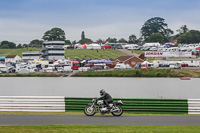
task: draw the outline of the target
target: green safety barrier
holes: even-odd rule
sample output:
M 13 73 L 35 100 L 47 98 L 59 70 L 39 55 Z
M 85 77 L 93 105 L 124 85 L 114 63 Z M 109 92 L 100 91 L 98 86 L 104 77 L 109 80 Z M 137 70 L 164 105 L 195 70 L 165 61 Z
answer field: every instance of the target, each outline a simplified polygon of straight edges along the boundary
M 114 98 L 113 100 L 115 101 L 122 100 L 124 112 L 139 113 L 147 114 L 148 113 L 156 113 L 161 114 L 159 113 L 170 114 L 187 114 L 188 112 L 188 106 L 187 99 L 138 99 L 120 98 Z M 92 98 L 88 98 L 72 97 L 65 97 L 65 111 L 83 111 L 85 106 L 89 103 L 92 103 Z

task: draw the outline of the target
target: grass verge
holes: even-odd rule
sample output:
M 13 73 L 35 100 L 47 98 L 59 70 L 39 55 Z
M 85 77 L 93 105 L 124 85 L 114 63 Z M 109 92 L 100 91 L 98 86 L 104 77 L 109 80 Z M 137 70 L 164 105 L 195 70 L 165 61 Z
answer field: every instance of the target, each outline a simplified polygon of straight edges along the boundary
M 1 112 L 0 110 L 0 115 L 85 115 L 83 111 L 71 112 L 10 112 L 12 111 L 6 112 Z M 146 114 L 142 113 L 144 114 L 136 113 L 126 112 L 122 114 L 125 115 L 138 115 L 153 116 L 200 116 L 200 114 L 193 115 L 185 114 L 149 114 L 151 113 Z M 95 115 L 99 115 L 101 114 L 97 112 Z M 105 114 L 108 115 L 112 115 L 110 114 Z
M 135 70 L 122 70 L 106 71 L 89 72 L 77 73 L 72 76 L 75 77 L 184 77 L 184 74 L 183 73 L 179 73 L 170 69 L 144 69 L 146 70 L 141 69 L 137 69 Z
M 36 133 L 34 132 L 41 133 L 47 133 L 51 132 L 56 133 L 64 132 L 71 133 L 89 133 L 87 132 L 94 133 L 105 133 L 109 132 L 122 133 L 162 133 L 160 132 L 169 133 L 180 133 L 178 132 L 185 133 L 198 133 L 200 130 L 200 126 L 150 126 L 130 125 L 43 125 L 37 126 L 38 125 L 34 126 L 0 126 L 0 132 L 4 133 L 14 133 L 18 132 L 23 133 Z

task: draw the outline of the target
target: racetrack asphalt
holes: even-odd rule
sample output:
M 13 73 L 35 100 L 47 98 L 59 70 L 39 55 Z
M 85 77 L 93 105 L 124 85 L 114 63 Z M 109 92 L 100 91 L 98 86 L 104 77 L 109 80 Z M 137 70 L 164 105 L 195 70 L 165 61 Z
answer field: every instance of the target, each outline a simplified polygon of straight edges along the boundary
M 89 116 L 81 115 L 0 115 L 0 125 L 56 125 L 60 124 L 65 125 L 163 125 L 188 126 L 199 126 L 200 124 L 200 116 L 158 116 L 138 115 L 134 116 L 128 115 L 124 115 L 119 117 L 115 117 L 110 115 L 98 115 L 90 117 Z

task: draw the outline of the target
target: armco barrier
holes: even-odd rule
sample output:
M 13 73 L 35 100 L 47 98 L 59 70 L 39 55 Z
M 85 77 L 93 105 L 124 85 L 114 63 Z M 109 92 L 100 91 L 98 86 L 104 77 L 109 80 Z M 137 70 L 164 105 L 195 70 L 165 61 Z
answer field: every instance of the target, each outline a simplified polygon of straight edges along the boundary
M 188 114 L 200 114 L 200 99 L 188 99 Z
M 73 97 L 51 96 L 0 96 L 0 111 L 21 111 L 42 112 L 55 112 L 76 111 L 83 111 L 84 107 L 89 103 L 91 103 L 92 98 L 79 98 Z M 121 100 L 122 100 L 124 104 L 123 103 L 124 112 L 143 113 L 165 113 L 169 114 L 171 113 L 175 114 L 176 113 L 180 114 L 184 113 L 195 114 L 200 114 L 200 99 L 191 99 L 187 100 L 181 99 L 129 99 L 121 98 L 119 99 L 114 99 L 114 101 Z
M 65 112 L 65 104 L 64 97 L 56 96 L 0 96 L 0 111 L 23 111 L 40 112 Z
M 187 100 L 185 99 L 129 99 L 121 98 L 119 99 L 114 99 L 114 101 L 121 100 L 122 99 L 124 112 L 143 113 L 161 113 L 172 114 L 170 113 L 177 114 L 187 114 L 188 112 L 188 107 Z M 92 98 L 85 98 L 65 97 L 65 106 L 66 111 L 83 111 L 84 108 L 87 104 L 92 102 Z

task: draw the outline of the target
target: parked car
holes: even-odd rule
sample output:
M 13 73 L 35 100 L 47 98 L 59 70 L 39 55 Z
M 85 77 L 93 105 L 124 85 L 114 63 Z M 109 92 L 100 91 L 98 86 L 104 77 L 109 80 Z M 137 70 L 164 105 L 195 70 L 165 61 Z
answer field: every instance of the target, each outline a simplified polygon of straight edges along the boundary
M 188 67 L 188 64 L 184 64 L 186 63 L 182 64 L 181 63 L 181 67 Z
M 136 69 L 140 69 L 141 67 L 141 63 L 137 63 L 134 68 Z
M 152 47 L 148 50 L 153 51 L 157 51 L 158 50 L 157 47 Z
M 9 73 L 15 73 L 16 71 L 17 70 L 13 67 L 8 69 Z
M 78 70 L 79 72 L 83 72 L 90 71 L 92 69 L 89 67 L 79 67 Z
M 171 63 L 170 65 L 169 63 L 169 68 L 172 69 L 181 69 L 181 63 Z
M 85 64 L 84 67 L 93 67 L 95 65 L 93 64 Z
M 63 67 L 57 67 L 57 71 L 59 72 L 63 72 L 64 71 Z
M 130 50 L 139 50 L 143 47 L 139 46 L 131 46 L 127 49 Z
M 145 50 L 145 51 L 150 49 L 150 47 L 146 46 L 148 47 L 144 47 L 143 50 Z
M 128 50 L 136 50 L 137 48 L 137 46 L 132 46 L 128 47 Z
M 102 67 L 100 66 L 95 66 L 91 67 L 89 71 L 102 70 Z

